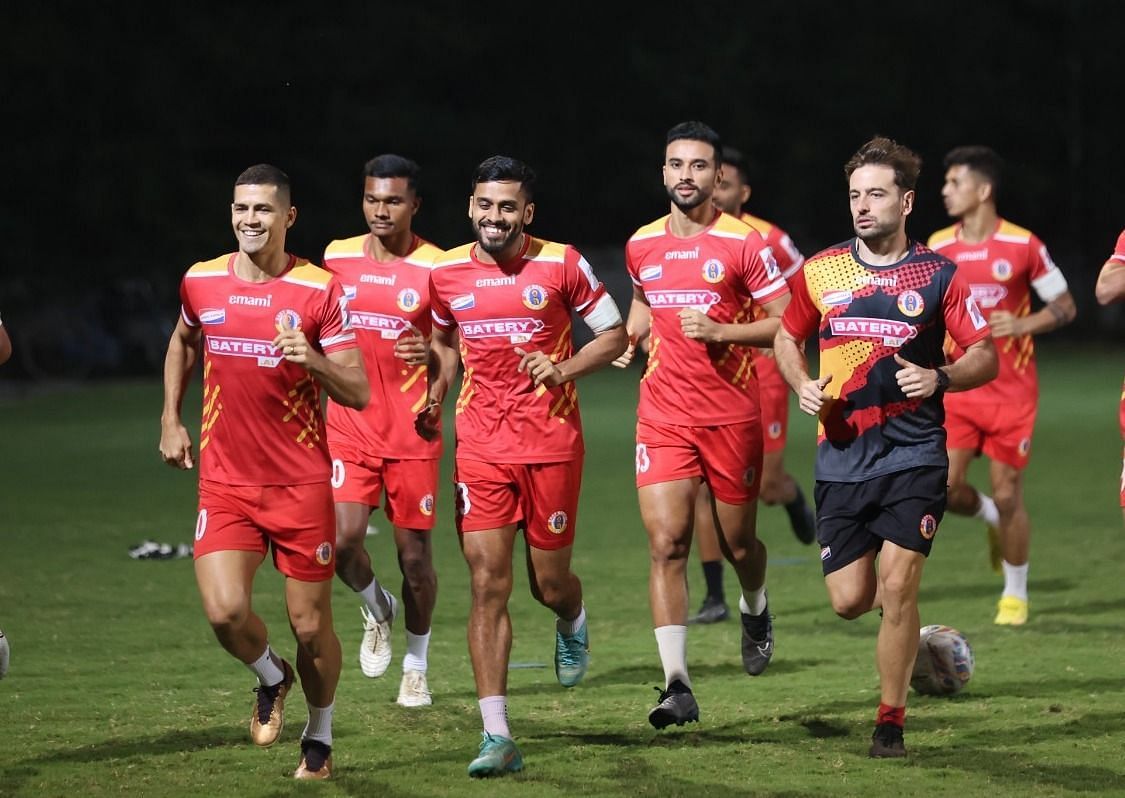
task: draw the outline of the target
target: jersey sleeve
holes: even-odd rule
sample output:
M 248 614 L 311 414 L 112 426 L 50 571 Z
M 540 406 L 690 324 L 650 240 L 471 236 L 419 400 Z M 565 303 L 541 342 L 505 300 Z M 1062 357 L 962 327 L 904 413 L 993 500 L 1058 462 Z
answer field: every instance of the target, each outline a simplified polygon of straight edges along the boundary
M 193 328 L 199 327 L 201 323 L 197 311 L 194 307 L 188 286 L 188 281 L 186 275 L 181 281 L 179 293 L 181 300 L 181 316 L 186 325 Z
M 626 269 L 632 283 L 636 287 L 641 287 L 641 282 L 639 276 L 638 268 L 635 263 L 634 244 L 631 242 L 626 245 L 625 252 L 625 261 Z
M 1032 286 L 1040 299 L 1044 302 L 1049 302 L 1065 293 L 1069 289 L 1065 277 L 1053 261 L 1046 247 L 1036 236 L 1032 236 L 1029 243 L 1030 255 L 1030 277 Z
M 948 335 L 962 350 L 990 336 L 990 330 L 986 320 L 972 296 L 969 286 L 964 282 L 959 273 L 954 272 L 943 298 L 943 314 Z
M 357 347 L 357 340 L 347 315 L 346 305 L 347 301 L 340 284 L 334 276 L 329 282 L 325 295 L 320 327 L 318 334 L 320 347 L 325 354 Z
M 805 258 L 787 233 L 775 226 L 766 240 L 781 272 L 783 278 L 788 280 L 803 265 Z
M 799 341 L 804 341 L 818 328 L 821 321 L 820 311 L 811 299 L 803 270 L 799 270 L 791 279 L 789 284 L 791 296 L 791 300 L 787 306 L 781 318 L 781 326 L 794 338 Z
M 449 330 L 455 327 L 456 323 L 448 303 L 437 285 L 435 278 L 436 270 L 431 270 L 429 281 L 429 294 L 432 320 L 434 324 L 444 330 Z
M 590 263 L 573 247 L 567 246 L 564 261 L 565 270 L 564 289 L 571 304 L 575 311 L 584 316 L 606 292 L 604 285 L 596 276 Z
M 1124 263 L 1125 263 L 1125 230 L 1123 230 L 1118 238 L 1113 252 L 1109 259 Z
M 752 230 L 746 237 L 741 248 L 741 258 L 747 287 L 755 301 L 760 304 L 779 298 L 789 291 L 776 260 L 757 232 Z

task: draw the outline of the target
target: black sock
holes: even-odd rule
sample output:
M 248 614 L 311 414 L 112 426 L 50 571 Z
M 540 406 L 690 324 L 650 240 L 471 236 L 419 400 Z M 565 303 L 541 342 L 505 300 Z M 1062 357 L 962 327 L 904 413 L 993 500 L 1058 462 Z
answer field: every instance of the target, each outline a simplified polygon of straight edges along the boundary
M 795 498 L 784 506 L 792 524 L 796 525 L 802 517 L 807 511 L 807 506 L 805 497 L 799 485 L 796 488 L 796 493 Z
M 724 601 L 723 578 L 723 569 L 721 560 L 701 562 L 706 584 L 707 597 L 716 599 L 721 602 Z

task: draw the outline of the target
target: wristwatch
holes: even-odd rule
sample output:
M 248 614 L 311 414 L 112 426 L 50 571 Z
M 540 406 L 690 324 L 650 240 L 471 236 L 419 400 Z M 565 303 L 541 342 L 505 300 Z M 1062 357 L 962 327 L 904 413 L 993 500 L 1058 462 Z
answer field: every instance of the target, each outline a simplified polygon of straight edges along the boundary
M 936 368 L 936 385 L 935 392 L 944 392 L 948 390 L 950 385 L 950 378 L 948 372 L 941 368 Z

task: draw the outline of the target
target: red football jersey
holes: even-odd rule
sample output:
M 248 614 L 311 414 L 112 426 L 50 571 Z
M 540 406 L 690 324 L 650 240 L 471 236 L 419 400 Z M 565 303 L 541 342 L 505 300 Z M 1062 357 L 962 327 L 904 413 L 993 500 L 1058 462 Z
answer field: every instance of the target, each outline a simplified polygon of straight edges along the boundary
M 755 229 L 769 248 L 784 278 L 788 281 L 800 268 L 806 259 L 786 232 L 779 227 L 763 219 L 744 212 L 740 215 L 741 220 Z
M 513 262 L 499 266 L 477 260 L 475 244 L 466 244 L 439 256 L 431 273 L 430 293 L 434 323 L 445 330 L 458 328 L 464 375 L 456 407 L 456 457 L 493 463 L 539 463 L 572 460 L 584 452 L 576 386 L 573 381 L 554 388 L 535 387 L 529 377 L 517 370 L 521 358 L 514 349 L 545 352 L 556 363 L 572 357 L 572 310 L 584 316 L 606 292 L 587 261 L 571 246 L 525 236 L 524 250 Z
M 626 265 L 635 286 L 641 289 L 651 310 L 650 352 L 640 388 L 638 419 L 681 426 L 704 426 L 748 421 L 759 418 L 759 394 L 750 347 L 733 344 L 707 344 L 684 337 L 678 313 L 687 307 L 701 310 L 718 323 L 748 323 L 754 319 L 758 304 L 782 297 L 788 290 L 776 263 L 755 229 L 728 214 L 718 214 L 712 224 L 695 236 L 679 239 L 668 230 L 668 215 L 638 229 L 626 245 Z
M 1007 310 L 1020 318 L 1031 313 L 1031 289 L 1035 290 L 1041 300 L 1047 302 L 1068 291 L 1066 279 L 1053 262 L 1044 244 L 1032 232 L 1001 219 L 994 233 L 980 244 L 968 244 L 960 239 L 961 225 L 957 224 L 934 233 L 929 240 L 930 248 L 953 261 L 986 317 L 996 310 Z M 950 394 L 947 403 L 1001 403 L 1034 401 L 1039 393 L 1032 335 L 996 339 L 1000 368 L 997 379 L 970 391 Z M 954 347 L 953 358 L 959 357 L 963 350 Z
M 406 257 L 390 262 L 378 262 L 369 253 L 370 234 L 329 243 L 324 256 L 324 266 L 340 280 L 347 302 L 347 315 L 362 352 L 371 390 L 371 402 L 360 412 L 329 400 L 327 426 L 330 449 L 341 443 L 388 459 L 429 459 L 441 457 L 441 436 L 426 442 L 414 429 L 414 419 L 427 402 L 428 391 L 427 366 L 410 367 L 393 353 L 397 337 L 412 328 L 428 338 L 432 328 L 429 297 L 429 278 L 433 263 L 442 250 L 418 237 Z
M 356 347 L 356 339 L 345 322 L 343 290 L 328 272 L 293 256 L 283 275 L 260 283 L 244 281 L 233 273 L 235 253 L 192 265 L 181 282 L 182 317 L 189 327 L 202 327 L 204 388 L 200 441 L 200 478 L 230 485 L 294 485 L 330 480 L 331 468 L 321 409 L 319 384 L 301 367 L 285 360 L 271 344 L 278 332 L 277 325 L 301 328 L 311 345 L 325 354 Z

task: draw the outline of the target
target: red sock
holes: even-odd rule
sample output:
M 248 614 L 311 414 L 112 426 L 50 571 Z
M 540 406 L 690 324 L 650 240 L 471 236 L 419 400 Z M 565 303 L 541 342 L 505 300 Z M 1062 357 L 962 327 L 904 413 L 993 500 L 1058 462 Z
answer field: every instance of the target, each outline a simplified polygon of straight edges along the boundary
M 905 706 L 891 707 L 881 702 L 878 709 L 876 725 L 891 724 L 903 729 L 905 718 Z

